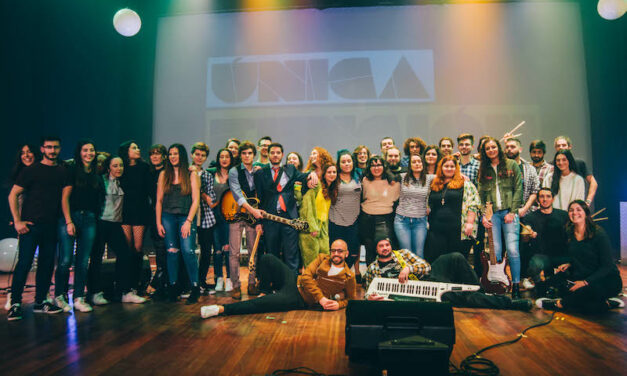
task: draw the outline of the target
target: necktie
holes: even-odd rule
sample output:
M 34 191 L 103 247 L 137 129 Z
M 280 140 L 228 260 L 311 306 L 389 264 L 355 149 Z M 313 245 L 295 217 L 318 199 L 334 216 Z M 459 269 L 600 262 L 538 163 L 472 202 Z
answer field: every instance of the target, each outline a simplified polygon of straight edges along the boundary
M 280 180 L 277 185 L 277 192 L 279 193 L 278 202 L 281 211 L 286 212 L 286 206 L 283 198 L 281 193 L 283 188 L 280 183 Z M 273 180 L 276 181 L 279 174 L 279 167 L 273 167 L 273 176 L 274 174 Z

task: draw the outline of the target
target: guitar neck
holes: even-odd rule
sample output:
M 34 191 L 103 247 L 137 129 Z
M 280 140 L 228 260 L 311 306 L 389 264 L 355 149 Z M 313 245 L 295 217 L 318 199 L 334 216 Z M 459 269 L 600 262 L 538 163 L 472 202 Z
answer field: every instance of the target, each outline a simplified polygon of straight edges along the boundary
M 264 218 L 267 219 L 277 222 L 282 223 L 287 225 L 291 225 L 291 221 L 285 218 L 271 214 L 264 212 L 263 215 Z

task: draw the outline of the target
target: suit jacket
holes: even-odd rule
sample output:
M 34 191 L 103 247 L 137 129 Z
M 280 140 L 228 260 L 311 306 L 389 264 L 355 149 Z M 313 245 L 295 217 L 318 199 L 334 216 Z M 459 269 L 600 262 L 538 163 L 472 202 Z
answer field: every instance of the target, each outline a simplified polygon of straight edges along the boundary
M 294 194 L 294 183 L 298 181 L 305 184 L 308 174 L 297 171 L 293 165 L 280 166 L 279 175 L 275 183 L 271 167 L 264 167 L 255 172 L 254 177 L 257 194 L 260 201 L 260 205 L 263 210 L 271 214 L 277 214 L 277 206 L 279 195 L 283 196 L 289 218 L 293 219 L 298 217 L 298 211 Z M 277 189 L 277 183 L 281 178 L 282 174 L 286 175 L 288 179 L 280 194 Z

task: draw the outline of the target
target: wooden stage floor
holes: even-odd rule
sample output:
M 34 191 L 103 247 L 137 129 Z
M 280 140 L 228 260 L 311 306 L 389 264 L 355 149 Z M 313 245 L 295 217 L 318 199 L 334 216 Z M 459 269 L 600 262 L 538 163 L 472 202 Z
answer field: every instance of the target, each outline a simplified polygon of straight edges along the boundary
M 25 307 L 23 320 L 12 322 L 0 319 L 0 374 L 15 375 L 100 375 L 265 375 L 275 370 L 305 366 L 325 374 L 368 375 L 379 374 L 363 365 L 350 363 L 344 352 L 345 312 L 300 311 L 215 318 L 203 321 L 198 314 L 201 305 L 231 302 L 226 293 L 202 297 L 199 304 L 188 306 L 182 303 L 149 302 L 143 305 L 117 304 L 96 308 L 93 313 L 59 314 L 55 315 L 33 314 L 31 308 L 34 291 L 30 288 L 24 297 Z M 490 350 L 481 355 L 495 362 L 504 375 L 625 375 L 627 371 L 626 309 L 619 309 L 593 318 L 559 313 L 551 324 L 531 330 L 525 338 L 515 344 Z M 526 327 L 548 320 L 551 315 L 535 308 L 530 312 L 465 309 L 455 309 L 456 343 L 450 360 L 457 365 L 468 355 L 488 345 L 514 338 Z M 2 275 L 0 286 L 4 286 L 7 275 Z M 624 266 L 621 270 L 625 282 L 626 270 Z

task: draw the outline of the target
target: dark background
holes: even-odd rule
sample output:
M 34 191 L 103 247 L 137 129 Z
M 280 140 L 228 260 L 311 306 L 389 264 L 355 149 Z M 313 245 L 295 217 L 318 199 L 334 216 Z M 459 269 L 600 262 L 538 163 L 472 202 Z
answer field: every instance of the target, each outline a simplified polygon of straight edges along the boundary
M 0 22 L 2 46 L 0 64 L 1 89 L 0 122 L 2 137 L 0 211 L 6 219 L 0 226 L 0 239 L 16 235 L 7 224 L 10 217 L 6 197 L 10 188 L 8 178 L 19 144 L 38 141 L 43 134 L 56 134 L 62 138 L 62 158 L 70 158 L 75 144 L 80 138 L 89 137 L 96 141 L 98 150 L 115 151 L 122 140 L 135 139 L 143 148 L 144 157 L 152 139 L 153 86 L 157 19 L 163 15 L 213 11 L 252 11 L 256 9 L 240 9 L 236 0 L 205 2 L 213 4 L 203 9 L 186 8 L 175 0 L 110 0 L 100 1 L 92 0 L 18 1 L 0 0 Z M 597 209 L 606 208 L 609 220 L 602 223 L 611 236 L 617 259 L 619 255 L 619 201 L 627 201 L 627 174 L 625 152 L 627 145 L 627 15 L 616 21 L 607 21 L 599 17 L 594 0 L 578 0 L 581 12 L 589 102 L 594 174 L 600 184 L 594 204 Z M 142 28 L 136 36 L 129 38 L 122 37 L 113 29 L 112 18 L 116 11 L 126 6 L 138 12 L 142 20 Z M 374 5 L 442 3 L 440 1 L 301 1 L 290 1 L 291 7 L 370 6 Z

